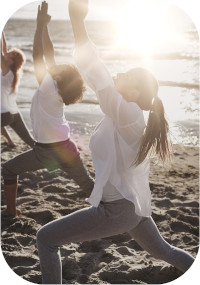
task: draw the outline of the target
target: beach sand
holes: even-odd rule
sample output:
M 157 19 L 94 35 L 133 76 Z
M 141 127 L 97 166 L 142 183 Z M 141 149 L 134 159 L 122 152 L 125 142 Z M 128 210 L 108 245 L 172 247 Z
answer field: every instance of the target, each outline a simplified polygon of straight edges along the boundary
M 26 280 L 38 284 L 42 282 L 36 245 L 36 231 L 48 222 L 89 205 L 85 201 L 85 197 L 83 193 L 75 183 L 69 179 L 68 175 L 59 170 L 51 172 L 40 170 L 36 172 L 21 174 L 19 181 L 20 187 L 17 200 L 18 209 L 23 213 L 19 218 L 2 217 L 2 250 L 6 261 L 14 272 Z M 61 250 L 63 269 L 63 284 L 161 284 L 174 280 L 180 276 L 181 272 L 164 262 L 154 258 L 140 248 L 137 243 L 125 233 L 120 235 L 88 242 L 66 244 Z M 174 161 L 170 167 L 165 167 L 152 163 L 150 175 L 150 185 L 152 192 L 152 215 L 163 237 L 171 244 L 187 251 L 196 257 L 199 243 L 199 234 L 198 227 L 199 223 L 198 162 L 198 148 L 174 145 Z M 11 149 L 2 137 L 2 163 L 29 148 L 12 132 L 13 137 L 17 144 L 17 148 Z M 88 146 L 89 136 L 75 137 L 82 149 L 81 153 L 85 164 L 93 177 L 95 175 Z M 2 189 L 2 209 L 5 209 L 5 197 Z

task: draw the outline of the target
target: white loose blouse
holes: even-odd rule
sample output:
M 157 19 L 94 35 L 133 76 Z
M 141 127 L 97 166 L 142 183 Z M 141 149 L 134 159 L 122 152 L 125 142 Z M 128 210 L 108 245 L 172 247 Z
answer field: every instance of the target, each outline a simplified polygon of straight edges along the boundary
M 145 159 L 140 165 L 136 166 L 132 164 L 136 159 L 143 133 L 146 126 L 144 119 L 143 112 L 137 104 L 133 102 L 127 102 L 115 88 L 113 80 L 105 66 L 99 57 L 95 47 L 89 40 L 86 44 L 75 48 L 74 57 L 79 70 L 84 79 L 95 92 L 99 101 L 100 106 L 105 115 L 103 119 L 96 128 L 93 133 L 90 140 L 90 148 L 95 170 L 95 184 L 92 192 L 87 201 L 97 208 L 101 200 L 104 186 L 109 182 L 115 187 L 124 198 L 133 202 L 135 206 L 136 214 L 143 216 L 151 216 L 151 194 L 149 186 L 149 160 Z
M 33 132 L 34 140 L 40 143 L 53 143 L 67 140 L 70 136 L 70 128 L 64 114 L 64 104 L 62 99 L 58 92 L 57 83 L 53 79 L 49 73 L 47 73 L 44 78 L 42 82 L 36 91 L 33 97 L 31 107 L 31 113 L 30 113 Z
M 12 85 L 14 77 L 14 75 L 12 71 L 10 69 L 9 72 L 7 74 L 3 75 L 2 71 L 1 74 L 1 113 L 6 113 L 8 112 L 12 114 L 15 114 L 19 112 L 16 100 L 17 95 L 13 93 L 11 94 Z

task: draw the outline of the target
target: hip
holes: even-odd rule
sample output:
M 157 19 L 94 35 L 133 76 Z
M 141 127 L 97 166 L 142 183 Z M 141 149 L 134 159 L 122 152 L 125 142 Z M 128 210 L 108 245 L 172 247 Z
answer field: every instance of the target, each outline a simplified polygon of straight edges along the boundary
M 19 116 L 20 118 L 20 113 L 18 112 L 13 114 L 9 112 L 3 112 L 5 113 L 1 113 L 1 126 L 4 127 L 11 124 L 15 121 L 18 120 Z
M 78 148 L 75 143 L 70 139 L 68 139 L 64 141 L 60 141 L 53 143 L 49 143 L 47 144 L 35 142 L 33 147 L 35 154 L 37 157 L 39 161 L 48 161 L 48 164 L 53 166 L 51 167 L 54 168 L 53 165 L 55 164 L 55 160 L 59 164 L 54 167 L 56 168 L 61 166 L 63 167 L 66 165 L 70 164 L 78 158 L 79 160 L 80 154 Z

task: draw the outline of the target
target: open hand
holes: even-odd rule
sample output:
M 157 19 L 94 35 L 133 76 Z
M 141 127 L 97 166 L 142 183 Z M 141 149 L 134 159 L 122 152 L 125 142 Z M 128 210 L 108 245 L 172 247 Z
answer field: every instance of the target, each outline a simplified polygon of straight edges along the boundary
M 38 26 L 42 26 L 43 27 L 49 23 L 51 19 L 51 16 L 47 14 L 48 10 L 48 3 L 45 1 L 43 1 L 40 7 L 40 4 L 38 7 L 37 22 Z

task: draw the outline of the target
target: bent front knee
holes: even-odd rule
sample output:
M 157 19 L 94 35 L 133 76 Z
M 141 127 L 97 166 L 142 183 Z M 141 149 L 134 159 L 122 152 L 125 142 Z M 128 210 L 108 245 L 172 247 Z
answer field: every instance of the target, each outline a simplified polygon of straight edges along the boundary
M 37 244 L 45 243 L 47 239 L 47 236 L 49 235 L 47 235 L 45 230 L 43 226 L 42 228 L 39 229 L 36 235 L 36 238 Z
M 47 224 L 45 225 L 39 229 L 36 235 L 36 238 L 37 244 L 41 244 L 46 245 L 54 246 L 54 235 L 49 228 L 49 224 Z

